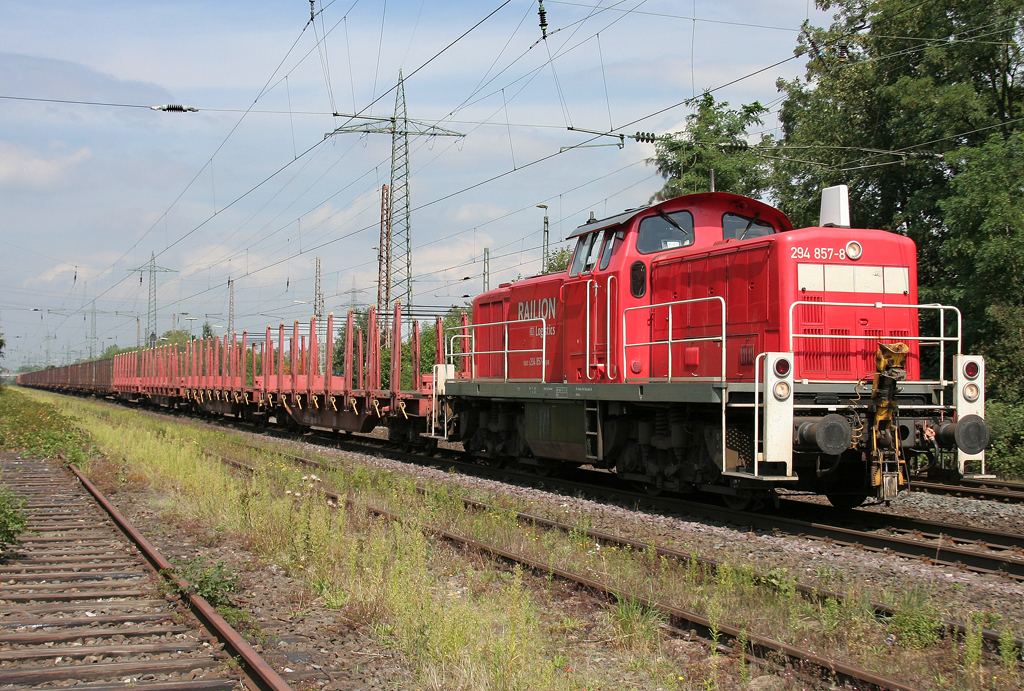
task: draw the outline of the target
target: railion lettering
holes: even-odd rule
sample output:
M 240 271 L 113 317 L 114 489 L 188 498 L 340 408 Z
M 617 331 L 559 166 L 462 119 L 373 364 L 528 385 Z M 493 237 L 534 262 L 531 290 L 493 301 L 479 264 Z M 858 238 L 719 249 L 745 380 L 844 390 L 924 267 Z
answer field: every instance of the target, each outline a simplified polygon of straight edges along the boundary
M 556 313 L 556 297 L 518 302 L 518 320 L 522 321 L 541 318 L 548 320 L 555 319 Z

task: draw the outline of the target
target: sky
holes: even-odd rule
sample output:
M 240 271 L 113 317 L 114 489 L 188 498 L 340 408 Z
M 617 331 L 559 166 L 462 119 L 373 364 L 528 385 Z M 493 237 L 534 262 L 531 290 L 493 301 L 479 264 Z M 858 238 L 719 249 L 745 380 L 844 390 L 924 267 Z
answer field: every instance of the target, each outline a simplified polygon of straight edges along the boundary
M 315 0 L 315 20 L 305 0 L 193 2 L 53 2 L 45 6 L 0 0 L 0 331 L 8 344 L 2 368 L 72 362 L 113 345 L 134 346 L 147 324 L 150 273 L 137 270 L 156 261 L 158 335 L 174 327 L 198 334 L 206 321 L 218 335 L 229 329 L 229 278 L 234 280 L 235 332 L 263 333 L 267 325 L 310 319 L 319 256 L 326 310 L 338 316 L 376 302 L 381 185 L 391 183 L 391 135 L 328 132 L 393 117 L 400 70 L 409 120 L 463 135 L 409 137 L 413 305 L 418 313 L 439 312 L 483 290 L 484 249 L 489 251 L 490 286 L 539 272 L 545 204 L 553 250 L 592 212 L 599 218 L 648 203 L 664 182 L 648 162 L 654 146 L 596 133 L 674 132 L 683 129 L 690 99 L 706 90 L 735 106 L 756 100 L 778 110 L 776 79 L 802 76 L 804 60 L 792 56 L 802 22 L 825 26 L 831 18 L 807 0 L 583 0 L 576 2 L 545 1 L 548 37 L 542 40 L 536 1 Z M 184 113 L 150 109 L 167 103 L 198 109 Z M 777 126 L 772 115 L 758 132 Z

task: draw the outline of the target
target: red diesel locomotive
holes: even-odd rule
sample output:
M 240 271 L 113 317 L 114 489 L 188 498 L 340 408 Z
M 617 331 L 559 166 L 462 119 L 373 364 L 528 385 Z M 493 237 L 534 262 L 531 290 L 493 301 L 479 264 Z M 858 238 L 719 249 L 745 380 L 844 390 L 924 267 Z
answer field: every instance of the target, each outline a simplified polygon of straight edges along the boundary
M 907 486 L 911 459 L 963 471 L 967 460 L 983 461 L 989 434 L 984 419 L 984 361 L 961 353 L 960 314 L 955 307 L 917 304 L 916 246 L 910 239 L 890 232 L 849 228 L 845 187 L 826 189 L 822 214 L 834 216 L 834 224 L 796 230 L 782 212 L 752 199 L 722 193 L 692 194 L 582 225 L 571 235 L 578 241 L 569 270 L 505 284 L 474 299 L 472 334 L 452 333 L 453 352 L 462 340 L 469 372 L 444 383 L 458 423 L 456 435 L 470 452 L 536 466 L 544 473 L 563 462 L 609 469 L 654 491 L 698 489 L 725 494 L 730 505 L 744 504 L 782 488 L 825 494 L 834 505 L 852 508 L 871 496 L 887 501 Z M 920 335 L 919 319 L 927 310 L 937 326 L 934 335 Z
M 870 496 L 889 501 L 908 485 L 910 464 L 963 473 L 969 460 L 983 468 L 988 432 L 984 419 L 984 360 L 961 352 L 961 315 L 955 307 L 918 304 L 914 242 L 887 231 L 849 228 L 845 186 L 824 191 L 821 226 L 796 230 L 782 212 L 753 199 L 722 193 L 688 195 L 583 224 L 572 235 L 577 244 L 569 269 L 501 285 L 475 298 L 471 319 L 439 336 L 434 373 L 419 373 L 419 329 L 412 325 L 413 387 L 403 391 L 400 354 L 393 349 L 388 389 L 382 387 L 381 341 L 373 308 L 365 338 L 348 315 L 342 372 L 320 371 L 318 349 L 333 361 L 333 316 L 322 344 L 312 321 L 307 339 L 295 324 L 287 340 L 284 326 L 258 343 L 233 337 L 122 355 L 111 364 L 87 363 L 20 376 L 22 384 L 97 393 L 139 402 L 297 425 L 365 432 L 386 423 L 393 439 L 430 447 L 438 438 L 462 442 L 466 451 L 494 465 L 515 464 L 546 474 L 571 464 L 605 469 L 652 492 L 702 490 L 721 494 L 733 507 L 771 499 L 778 488 L 825 494 L 834 505 L 852 508 Z M 402 340 L 400 306 L 395 307 L 393 340 Z

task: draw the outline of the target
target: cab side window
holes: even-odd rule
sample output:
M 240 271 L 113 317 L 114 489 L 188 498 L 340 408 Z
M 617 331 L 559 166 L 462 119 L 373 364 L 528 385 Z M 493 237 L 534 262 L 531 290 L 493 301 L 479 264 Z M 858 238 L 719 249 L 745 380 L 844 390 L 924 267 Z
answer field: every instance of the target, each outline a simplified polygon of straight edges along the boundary
M 753 218 L 731 213 L 725 213 L 722 220 L 724 239 L 746 239 L 771 235 L 775 233 L 775 228 L 770 222 L 760 219 L 756 214 Z
M 608 268 L 612 255 L 624 236 L 624 231 L 607 230 L 605 233 L 604 246 L 601 255 L 599 269 L 604 270 Z
M 597 264 L 601 248 L 601 232 L 594 232 L 580 238 L 573 259 L 570 272 L 570 276 L 575 276 L 583 272 L 592 270 Z
M 687 211 L 679 211 L 668 214 L 652 216 L 643 219 L 640 223 L 637 237 L 636 248 L 639 253 L 648 254 L 692 245 L 694 241 L 694 223 L 692 214 Z

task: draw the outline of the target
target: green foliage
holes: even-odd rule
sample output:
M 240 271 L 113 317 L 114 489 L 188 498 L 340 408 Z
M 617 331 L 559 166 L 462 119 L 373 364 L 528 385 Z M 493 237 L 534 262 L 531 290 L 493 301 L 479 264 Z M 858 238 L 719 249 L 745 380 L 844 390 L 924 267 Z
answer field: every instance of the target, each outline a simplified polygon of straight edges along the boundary
M 986 420 L 989 424 L 991 442 L 986 457 L 987 469 L 1004 477 L 1024 477 L 1024 405 L 990 400 L 987 405 Z
M 437 329 L 435 322 L 420 322 L 420 374 L 432 374 L 435 362 Z M 413 388 L 413 351 L 411 333 L 401 345 L 402 351 L 402 389 L 409 389 Z M 343 376 L 344 370 L 345 344 L 347 323 L 343 322 L 338 328 L 333 353 L 333 371 L 336 376 Z M 368 332 L 368 309 L 354 312 L 353 328 L 358 329 L 357 334 L 361 334 L 364 342 L 363 354 L 365 359 L 369 349 Z M 384 333 L 380 334 L 381 351 L 382 387 L 386 388 L 390 386 L 391 363 L 391 350 L 383 346 L 385 342 Z M 452 307 L 442 319 L 442 335 L 448 329 L 456 326 L 460 323 L 462 314 L 470 312 L 470 307 Z M 354 363 L 352 374 L 354 387 L 358 380 L 359 363 Z M 357 358 L 358 344 L 354 338 L 353 345 L 353 358 Z
M 215 336 L 212 325 L 208 321 L 204 321 L 202 327 L 201 338 L 212 338 Z
M 22 511 L 25 505 L 25 499 L 16 499 L 8 488 L 0 486 L 0 552 L 10 546 L 18 544 L 18 536 L 27 529 L 27 518 Z
M 555 273 L 563 271 L 567 269 L 572 258 L 574 248 L 570 246 L 565 246 L 556 249 L 550 253 L 548 258 L 547 273 Z
M 965 315 L 965 351 L 982 353 L 987 359 L 988 399 L 1004 406 L 994 406 L 993 459 L 995 465 L 1024 469 L 1024 442 L 1005 421 L 1024 419 L 1019 409 L 1024 405 L 1024 230 L 1024 103 L 1024 54 L 1020 49 L 1024 11 L 1023 0 L 817 0 L 818 8 L 834 11 L 834 22 L 826 28 L 805 26 L 795 52 L 808 58 L 805 77 L 777 82 L 784 99 L 779 113 L 783 135 L 777 140 L 765 138 L 757 150 L 772 162 L 763 189 L 798 227 L 816 224 L 822 187 L 849 184 L 852 226 L 884 229 L 908 235 L 917 245 L 920 301 L 958 305 Z
M 656 156 L 649 161 L 657 166 L 659 172 L 666 180 L 665 186 L 653 198 L 661 200 L 680 195 L 708 191 L 711 169 L 715 172 L 716 190 L 756 197 L 760 195 L 766 182 L 767 170 L 764 160 L 753 151 L 729 151 L 727 146 L 738 141 L 746 142 L 749 126 L 763 124 L 760 116 L 768 111 L 757 102 L 743 106 L 738 110 L 728 109 L 728 102 L 717 103 L 711 93 L 705 93 L 697 100 L 695 113 L 688 115 L 684 132 L 671 134 L 655 143 Z
M 938 642 L 941 631 L 940 613 L 937 607 L 931 602 L 927 592 L 921 589 L 914 589 L 904 595 L 895 615 L 890 618 L 888 627 L 890 634 L 894 635 L 897 644 L 905 648 L 923 648 Z
M 223 562 L 209 563 L 204 557 L 190 560 L 179 559 L 174 561 L 174 570 L 177 575 L 187 580 L 192 587 L 192 592 L 202 597 L 213 606 L 218 608 L 230 606 L 232 596 L 238 591 L 239 579 L 236 573 L 232 572 Z
M 191 339 L 188 331 L 177 329 L 166 331 L 158 340 L 157 345 L 160 346 L 174 345 L 185 346 Z
M 6 389 L 0 392 L 0 449 L 25 451 L 48 457 L 63 457 L 74 463 L 85 461 L 88 437 L 51 405 L 39 401 L 20 391 Z

